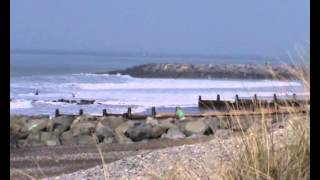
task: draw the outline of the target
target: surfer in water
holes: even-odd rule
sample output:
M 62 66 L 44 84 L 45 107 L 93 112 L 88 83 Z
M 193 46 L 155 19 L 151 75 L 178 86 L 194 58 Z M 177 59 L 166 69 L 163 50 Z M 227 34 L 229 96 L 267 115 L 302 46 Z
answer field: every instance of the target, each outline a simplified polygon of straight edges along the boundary
M 40 90 L 36 89 L 35 95 L 39 95 L 39 91 Z

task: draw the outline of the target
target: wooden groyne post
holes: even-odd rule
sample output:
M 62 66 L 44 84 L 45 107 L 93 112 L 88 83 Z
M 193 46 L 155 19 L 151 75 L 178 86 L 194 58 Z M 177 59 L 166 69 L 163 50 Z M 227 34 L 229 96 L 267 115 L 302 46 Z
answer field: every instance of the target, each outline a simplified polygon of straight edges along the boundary
M 61 116 L 60 115 L 59 109 L 56 109 L 55 112 L 55 117 Z
M 236 107 L 234 108 L 239 109 L 239 101 L 240 103 L 239 95 L 237 93 L 235 96 L 235 103 Z
M 151 110 L 152 117 L 155 117 L 156 115 L 156 111 L 155 107 L 152 107 Z
M 221 95 L 217 94 L 217 99 L 215 100 L 220 101 L 220 96 Z
M 83 114 L 83 109 L 80 109 L 79 111 L 79 115 L 82 116 Z
M 107 116 L 107 110 L 105 109 L 103 109 L 102 114 L 102 116 Z
M 295 92 L 293 95 L 293 100 L 296 101 L 297 101 L 297 98 Z
M 127 114 L 128 118 L 132 117 L 132 111 L 131 107 L 128 107 Z

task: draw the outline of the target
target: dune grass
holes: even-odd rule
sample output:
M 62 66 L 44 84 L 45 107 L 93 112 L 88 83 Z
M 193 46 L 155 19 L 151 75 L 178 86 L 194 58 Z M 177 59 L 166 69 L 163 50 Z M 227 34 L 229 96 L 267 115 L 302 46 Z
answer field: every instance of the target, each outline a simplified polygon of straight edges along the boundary
M 260 179 L 271 180 L 285 180 L 292 179 L 303 180 L 310 179 L 310 107 L 307 102 L 301 107 L 307 113 L 301 114 L 297 113 L 293 107 L 287 107 L 287 119 L 282 115 L 278 115 L 270 122 L 259 104 L 254 108 L 261 111 L 262 116 L 258 119 L 252 119 L 251 127 L 248 131 L 242 130 L 240 136 L 229 143 L 240 144 L 242 148 L 235 149 L 236 153 L 229 153 L 229 149 L 225 149 L 228 155 L 229 166 L 225 166 L 225 163 L 221 163 L 218 171 L 212 167 L 196 168 L 191 168 L 198 165 L 193 164 L 187 165 L 183 165 L 177 162 L 173 162 L 174 166 L 170 168 L 163 167 L 160 174 L 151 173 L 151 179 L 164 179 L 168 180 L 181 179 L 216 179 L 239 180 L 256 180 Z M 288 70 L 300 80 L 303 84 L 305 92 L 310 92 L 310 68 L 307 62 L 304 67 L 291 66 L 287 66 Z M 242 129 L 240 119 L 237 115 L 231 116 L 231 121 L 237 122 Z M 273 72 L 269 72 L 272 73 L 275 79 L 282 80 L 286 80 L 279 76 Z M 280 123 L 282 127 L 272 128 L 272 124 Z M 213 158 L 208 161 L 217 161 Z M 234 110 L 235 106 L 230 108 Z M 308 96 L 303 99 L 307 100 Z M 248 116 L 247 119 L 253 118 Z

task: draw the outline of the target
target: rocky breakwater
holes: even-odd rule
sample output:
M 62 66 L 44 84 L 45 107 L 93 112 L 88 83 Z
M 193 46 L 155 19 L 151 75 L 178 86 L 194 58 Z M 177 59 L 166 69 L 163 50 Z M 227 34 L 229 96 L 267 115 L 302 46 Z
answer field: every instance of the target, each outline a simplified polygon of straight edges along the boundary
M 245 130 L 251 127 L 252 122 L 257 122 L 260 117 L 240 117 L 236 122 L 229 117 L 214 117 L 188 118 L 184 120 L 177 120 L 173 118 L 163 119 L 155 119 L 151 117 L 139 120 L 129 120 L 120 116 L 96 116 L 84 115 L 80 116 L 62 115 L 51 119 L 47 116 L 28 116 L 12 115 L 10 118 L 10 148 L 18 148 L 40 146 L 75 145 L 84 145 L 100 143 L 116 143 L 123 144 L 132 143 L 140 141 L 147 141 L 151 139 L 157 139 L 162 138 L 169 139 L 192 138 L 213 135 L 224 137 L 228 137 L 233 132 Z
M 225 78 L 248 79 L 272 79 L 276 77 L 280 77 L 288 79 L 296 79 L 296 76 L 291 72 L 297 70 L 297 69 L 307 71 L 300 67 L 280 65 L 274 65 L 252 64 L 145 64 L 136 66 L 122 70 L 118 70 L 107 72 L 105 73 L 112 74 L 119 74 L 129 75 L 133 77 L 156 78 L 221 78 Z

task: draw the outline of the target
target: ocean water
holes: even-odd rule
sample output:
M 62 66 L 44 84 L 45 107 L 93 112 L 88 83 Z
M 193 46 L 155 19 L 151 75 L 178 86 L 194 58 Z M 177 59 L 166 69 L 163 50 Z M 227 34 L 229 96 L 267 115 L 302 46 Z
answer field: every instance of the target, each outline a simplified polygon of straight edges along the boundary
M 148 113 L 153 105 L 162 110 L 173 110 L 175 106 L 180 106 L 184 108 L 188 111 L 197 111 L 198 96 L 202 96 L 203 99 L 215 99 L 218 93 L 224 100 L 234 100 L 235 93 L 244 98 L 249 98 L 256 94 L 261 98 L 271 97 L 275 92 L 280 96 L 289 96 L 296 92 L 297 96 L 306 94 L 300 81 L 287 82 L 283 81 L 263 80 L 212 79 L 157 79 L 135 78 L 125 75 L 98 75 L 93 73 L 125 68 L 133 65 L 158 62 L 159 63 L 166 63 L 171 61 L 167 58 L 123 57 L 87 56 L 75 55 L 42 55 L 11 54 L 10 107 L 11 114 L 46 114 L 53 115 L 55 109 L 59 108 L 61 113 L 72 114 L 78 114 L 80 107 L 85 113 L 96 114 L 102 114 L 102 109 L 106 109 L 110 113 L 122 113 L 126 111 L 128 107 L 132 107 L 133 113 Z M 80 105 L 58 102 L 53 102 L 54 100 L 62 99 L 75 100 L 85 99 L 95 100 L 95 103 L 91 105 Z M 200 59 L 197 63 L 219 63 L 219 60 L 215 61 L 208 59 Z M 182 58 L 172 58 L 178 63 L 190 63 L 192 58 L 183 61 Z M 34 94 L 36 90 L 39 90 L 39 95 Z M 236 63 L 249 63 L 245 61 L 240 61 Z M 71 96 L 75 93 L 75 97 Z

